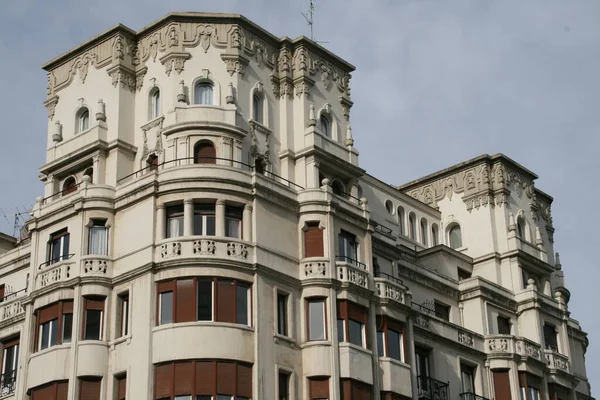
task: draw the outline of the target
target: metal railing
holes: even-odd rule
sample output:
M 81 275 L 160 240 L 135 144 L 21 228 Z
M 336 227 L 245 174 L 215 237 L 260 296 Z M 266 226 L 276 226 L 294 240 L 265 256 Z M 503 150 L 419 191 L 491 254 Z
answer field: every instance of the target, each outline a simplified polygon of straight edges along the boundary
M 436 310 L 425 306 L 424 305 L 413 302 L 411 302 L 411 304 L 412 308 L 416 309 L 421 312 L 427 314 L 438 317 L 439 318 L 445 319 L 443 315 L 442 314 L 435 311 Z
M 240 167 L 240 169 L 262 174 L 272 179 L 275 178 L 284 182 L 289 186 L 293 186 L 301 190 L 305 188 L 267 170 L 257 171 L 257 166 L 252 166 L 246 163 L 227 158 L 217 157 L 186 157 L 167 161 L 157 164 L 150 165 L 140 169 L 117 180 L 117 185 L 119 185 L 126 180 L 133 177 L 138 177 L 152 170 L 165 169 L 165 166 L 192 165 L 192 164 L 203 165 L 219 165 L 223 166 L 223 164 L 217 164 L 217 161 L 223 161 Z M 208 162 L 206 161 L 215 161 L 213 162 Z
M 4 297 L 0 298 L 0 303 L 2 303 L 10 300 L 13 298 L 14 298 L 18 297 L 19 293 L 25 292 L 26 294 L 27 288 L 25 288 L 18 291 L 5 294 Z
M 47 261 L 39 265 L 38 269 L 40 269 L 44 267 L 45 266 L 51 265 L 55 263 L 57 263 L 61 261 L 67 260 L 73 257 L 76 254 L 72 253 L 74 254 L 63 255 L 53 259 Z
M 386 226 L 376 223 L 377 224 L 374 229 L 375 231 L 380 233 L 386 236 L 395 237 L 393 234 L 393 230 L 390 228 Z
M 58 191 L 58 192 L 46 197 L 42 199 L 42 204 L 46 204 L 49 200 L 59 196 L 66 196 L 70 194 L 75 192 L 83 182 L 83 181 L 77 183 L 73 186 L 67 189 L 62 189 Z M 68 192 L 69 189 L 73 189 L 72 191 Z
M 420 375 L 417 377 L 418 399 L 437 400 L 448 400 L 448 390 L 449 382 L 442 382 L 427 376 Z
M 403 281 L 400 279 L 386 273 L 379 272 L 375 272 L 375 277 L 382 278 L 393 282 L 400 285 L 403 285 Z
M 461 400 L 489 400 L 489 399 L 471 392 L 465 392 L 459 394 Z
M 17 370 L 8 371 L 0 376 L 0 396 L 4 397 L 14 393 L 16 388 L 16 384 Z
M 336 257 L 336 261 L 345 262 L 349 264 L 359 268 L 365 270 L 367 269 L 366 264 L 363 263 L 351 258 L 350 257 L 337 255 Z

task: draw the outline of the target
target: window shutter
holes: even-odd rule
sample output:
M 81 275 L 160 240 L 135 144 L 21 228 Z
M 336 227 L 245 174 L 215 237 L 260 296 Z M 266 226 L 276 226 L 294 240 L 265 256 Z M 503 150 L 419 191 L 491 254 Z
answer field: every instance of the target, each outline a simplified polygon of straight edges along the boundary
M 371 400 L 371 386 L 367 384 L 360 382 L 356 381 L 352 381 L 352 400 Z
M 329 397 L 329 377 L 313 377 L 309 379 L 309 390 L 311 399 L 319 398 L 328 399 Z
M 67 400 L 68 398 L 68 381 L 63 381 L 65 382 L 60 382 L 56 384 L 57 395 L 56 396 L 56 400 Z
M 366 324 L 367 322 L 367 312 L 366 308 L 360 306 L 350 302 L 347 302 L 348 318 Z
M 56 384 L 52 384 L 47 386 L 33 389 L 31 392 L 31 400 L 56 400 Z
M 175 301 L 176 309 L 175 322 L 190 322 L 196 320 L 196 306 L 194 284 L 193 279 L 187 279 L 183 280 L 178 280 L 176 284 L 177 288 Z
M 530 386 L 537 389 L 541 391 L 541 379 L 538 377 L 531 374 L 529 374 L 525 373 L 526 385 L 523 386 Z
M 348 303 L 345 301 L 338 301 L 337 304 L 337 318 L 340 319 L 344 319 L 348 318 Z
M 197 145 L 196 160 L 197 163 L 201 163 L 216 164 L 216 159 L 215 161 L 216 154 L 216 150 L 214 146 L 208 143 Z
M 0 286 L 0 300 L 4 298 L 5 296 L 5 285 L 3 284 L 1 285 Z
M 88 310 L 96 310 L 103 311 L 104 309 L 104 299 L 102 298 L 85 298 L 85 309 Z
M 52 305 L 44 308 L 43 308 L 38 311 L 38 324 L 42 324 L 58 317 L 59 309 L 59 303 L 56 303 Z
M 100 400 L 100 394 L 101 380 L 94 378 L 87 379 L 80 379 L 80 393 L 79 400 Z
M 235 395 L 235 383 L 236 363 L 221 362 L 217 362 L 217 394 L 230 395 Z
M 211 395 L 214 393 L 215 377 L 215 363 L 212 361 L 197 361 L 196 364 L 196 395 Z
M 495 394 L 495 400 L 511 400 L 510 383 L 509 374 L 509 370 L 503 371 L 492 371 L 493 373 L 494 390 Z
M 248 398 L 252 398 L 252 366 L 239 364 L 237 366 L 237 396 Z
M 194 362 L 187 362 L 181 362 L 175 363 L 174 371 L 175 371 L 174 395 L 193 395 L 194 373 Z
M 304 237 L 305 257 L 324 257 L 323 235 L 323 231 L 319 228 L 318 223 L 309 223 L 308 228 L 304 233 Z
M 126 400 L 126 381 L 127 383 L 126 375 L 124 375 L 117 378 L 117 400 Z
M 340 382 L 341 398 L 343 400 L 353 400 L 352 393 L 352 385 L 350 380 L 349 379 L 345 379 Z M 313 396 L 310 397 L 313 398 Z
M 387 326 L 387 329 L 391 329 L 396 331 L 400 333 L 402 333 L 404 329 L 404 325 L 400 322 L 386 317 L 385 322 Z
M 226 322 L 235 323 L 235 310 L 236 300 L 235 296 L 236 292 L 232 281 L 224 280 L 219 280 L 217 287 L 217 316 L 216 320 L 220 322 Z
M 62 303 L 62 313 L 64 314 L 68 314 L 73 313 L 73 301 L 65 301 L 63 302 Z
M 173 379 L 172 372 L 172 368 L 173 364 L 164 364 L 166 365 L 155 366 L 155 398 L 160 399 L 165 397 L 170 398 Z

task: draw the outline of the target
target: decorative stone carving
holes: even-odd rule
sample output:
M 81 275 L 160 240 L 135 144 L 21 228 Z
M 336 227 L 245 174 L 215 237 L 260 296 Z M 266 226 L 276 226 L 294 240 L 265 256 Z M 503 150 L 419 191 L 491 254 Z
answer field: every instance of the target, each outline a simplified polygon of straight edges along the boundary
M 224 62 L 226 66 L 226 70 L 231 77 L 233 74 L 238 73 L 242 78 L 245 74 L 245 69 L 249 61 L 245 58 L 239 55 L 226 54 L 222 54 L 221 58 Z
M 348 266 L 338 266 L 338 279 L 343 282 L 349 282 L 355 284 L 364 288 L 368 288 L 367 274 L 364 272 L 352 267 Z
M 309 262 L 304 265 L 305 278 L 306 277 L 325 277 L 326 275 L 326 263 L 322 262 Z
M 226 98 L 226 104 L 235 104 L 235 100 L 233 83 L 231 81 L 228 86 L 228 90 Z
M 63 265 L 65 266 L 58 267 L 51 270 L 42 274 L 40 278 L 40 287 L 45 287 L 53 283 L 68 279 L 70 278 L 70 265 Z M 64 274 L 63 272 L 64 269 Z
M 506 339 L 489 339 L 488 345 L 490 353 L 491 352 L 508 352 L 508 340 Z
M 193 242 L 193 254 L 203 256 L 215 256 L 216 247 L 215 242 L 211 240 L 198 240 Z
M 57 120 L 55 124 L 55 131 L 53 135 L 52 134 L 52 139 L 55 144 L 62 142 L 63 138 L 62 133 L 62 126 L 60 122 L 60 121 Z
M 297 97 L 299 98 L 303 96 L 303 94 L 306 99 L 308 99 L 310 94 L 310 90 L 312 86 L 312 83 L 305 79 L 303 79 L 294 83 L 294 91 Z
M 105 104 L 102 99 L 99 99 L 98 104 L 98 110 L 95 115 L 97 121 L 101 121 L 105 122 L 106 120 L 105 108 Z
M 303 47 L 299 47 L 296 51 L 294 55 L 294 69 L 300 72 L 302 71 L 306 71 L 308 67 L 308 62 L 307 58 L 306 51 Z
M 167 259 L 176 257 L 181 256 L 181 243 L 177 242 L 174 242 L 170 243 L 162 244 L 161 247 L 160 253 L 161 259 Z
M 48 111 L 48 116 L 51 121 L 52 121 L 55 114 L 55 109 L 57 104 L 59 100 L 59 96 L 55 95 L 50 96 L 52 97 L 47 98 L 44 102 L 44 104 Z
M 242 45 L 242 37 L 240 32 L 240 28 L 238 26 L 234 26 L 231 28 L 230 39 L 230 45 L 232 48 L 241 49 Z
M 353 102 L 346 98 L 342 96 L 339 97 L 339 98 L 341 106 L 342 106 L 342 113 L 346 121 L 349 121 L 350 115 L 350 111 L 353 104 Z
M 136 91 L 136 75 L 130 70 L 126 68 L 121 66 L 117 66 L 116 68 L 111 68 L 107 71 L 112 79 L 112 83 L 115 88 L 119 83 L 122 88 L 127 88 L 132 91 Z
M 428 330 L 430 329 L 429 322 L 429 318 L 428 318 L 421 314 L 417 314 L 414 320 L 415 324 L 420 327 Z
M 230 257 L 239 259 L 243 260 L 247 260 L 248 256 L 248 252 L 247 247 L 245 244 L 235 242 L 231 242 L 227 244 L 227 255 Z
M 113 56 L 112 54 L 113 61 L 124 60 L 125 56 L 125 49 L 124 40 L 123 36 L 119 35 L 115 38 L 113 45 Z
M 140 91 L 143 86 L 143 81 L 145 74 L 146 76 L 147 68 L 142 68 L 136 72 L 135 79 L 135 87 L 137 91 Z
M 107 261 L 102 259 L 88 259 L 84 261 L 84 274 L 105 275 L 107 271 L 108 265 Z
M 528 357 L 531 357 L 540 360 L 540 349 L 537 347 L 529 343 L 522 340 L 518 340 L 516 343 L 516 350 L 518 354 Z
M 470 346 L 473 347 L 474 345 L 474 340 L 473 336 L 469 333 L 464 331 L 458 331 L 458 342 L 464 345 Z
M 0 321 L 4 321 L 24 313 L 24 309 L 20 300 L 18 300 L 3 306 L 0 310 Z
M 290 53 L 287 47 L 283 47 L 280 51 L 278 59 L 278 71 L 281 73 L 291 72 L 291 68 L 290 64 L 291 62 L 291 58 Z

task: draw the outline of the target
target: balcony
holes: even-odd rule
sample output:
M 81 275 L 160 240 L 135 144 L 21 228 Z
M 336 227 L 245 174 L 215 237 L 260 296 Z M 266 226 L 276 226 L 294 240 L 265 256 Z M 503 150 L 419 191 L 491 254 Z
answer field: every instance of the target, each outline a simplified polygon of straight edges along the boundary
M 421 375 L 417 377 L 418 398 L 426 400 L 448 400 L 449 396 L 448 392 L 449 382 L 442 382 L 427 376 L 421 376 Z
M 236 131 L 245 136 L 246 127 L 243 131 L 236 123 L 236 107 L 228 105 L 224 107 L 213 105 L 191 105 L 183 107 L 175 107 L 174 112 L 167 113 L 162 126 L 167 135 L 182 129 L 196 128 L 198 125 L 205 126 L 215 125 L 228 127 L 230 129 Z
M 544 352 L 547 364 L 549 369 L 551 373 L 553 372 L 560 371 L 568 373 L 570 372 L 569 358 L 565 356 L 552 349 L 545 349 Z
M 50 164 L 55 164 L 61 159 L 67 156 L 72 157 L 94 150 L 101 144 L 107 145 L 107 134 L 108 132 L 107 125 L 101 121 L 84 132 L 75 134 L 72 138 L 59 142 L 48 150 L 46 158 L 47 164 L 42 167 L 42 173 L 46 170 Z
M 461 393 L 459 394 L 460 398 L 460 400 L 490 400 L 482 396 L 475 394 L 476 393 L 464 392 L 466 393 Z
M 188 259 L 222 259 L 228 261 L 234 261 L 246 263 L 250 263 L 254 258 L 254 248 L 250 243 L 235 238 L 208 236 L 196 236 L 194 237 L 180 237 L 167 239 L 160 242 L 155 247 L 155 260 L 158 262 L 164 262 Z
M 322 257 L 315 257 L 313 258 L 307 258 L 302 262 L 301 279 L 327 278 L 330 276 L 329 266 L 330 262 L 328 258 Z
M 411 372 L 410 365 L 404 363 L 390 358 L 382 357 L 384 358 L 379 358 L 379 365 L 381 373 L 381 390 L 383 391 L 396 393 L 404 396 L 408 398 L 412 398 Z
M 388 301 L 390 300 L 399 304 L 406 304 L 406 294 L 408 290 L 403 284 L 402 280 L 387 274 L 378 272 L 374 278 L 377 296 L 382 300 Z
M 369 274 L 365 264 L 349 258 L 345 256 L 336 256 L 337 279 L 338 279 L 342 282 L 353 284 L 361 287 L 367 289 L 369 288 L 368 278 Z
M 26 288 L 21 290 L 8 294 L 0 300 L 0 323 L 11 319 L 16 317 L 23 316 L 25 312 L 21 302 L 21 296 L 26 294 Z
M 0 398 L 6 397 L 14 394 L 16 387 L 17 370 L 13 370 L 5 373 L 0 376 Z
M 51 260 L 39 266 L 35 282 L 35 289 L 39 289 L 57 283 L 66 281 L 78 275 L 78 271 L 74 267 L 75 263 L 74 254 L 69 254 L 68 256 L 64 256 L 55 260 Z

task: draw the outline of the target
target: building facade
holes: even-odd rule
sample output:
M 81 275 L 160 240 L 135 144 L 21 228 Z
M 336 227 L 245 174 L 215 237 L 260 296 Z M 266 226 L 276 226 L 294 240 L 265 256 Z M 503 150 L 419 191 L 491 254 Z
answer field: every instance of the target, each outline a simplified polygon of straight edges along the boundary
M 40 170 L 46 193 L 38 198 L 21 239 L 0 236 L 0 341 L 2 348 L 0 398 L 41 400 L 236 399 L 591 400 L 585 367 L 587 335 L 569 312 L 569 292 L 553 245 L 552 198 L 534 186 L 537 175 L 503 155 L 481 156 L 397 188 L 381 182 L 360 168 L 350 124 L 350 79 L 353 66 L 306 38 L 278 38 L 237 14 L 174 13 L 136 32 L 120 24 L 46 64 L 48 124 L 46 159 Z

